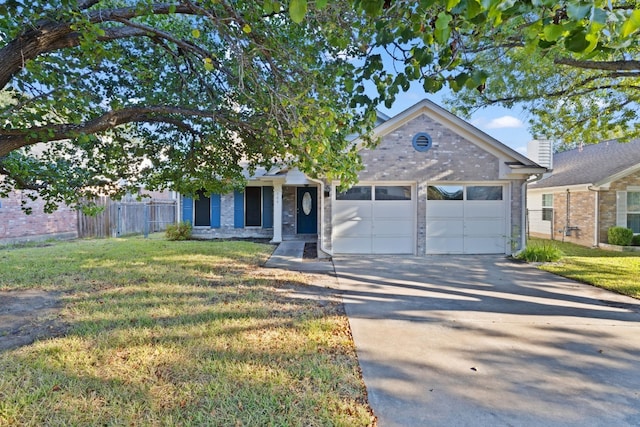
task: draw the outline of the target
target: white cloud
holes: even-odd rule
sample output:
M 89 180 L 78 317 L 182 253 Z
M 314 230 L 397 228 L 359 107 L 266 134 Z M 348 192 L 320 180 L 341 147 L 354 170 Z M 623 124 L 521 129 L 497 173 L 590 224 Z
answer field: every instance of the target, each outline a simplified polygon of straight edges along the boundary
M 509 115 L 505 116 L 499 117 L 491 120 L 486 126 L 487 129 L 516 128 L 524 127 L 524 123 L 519 119 Z

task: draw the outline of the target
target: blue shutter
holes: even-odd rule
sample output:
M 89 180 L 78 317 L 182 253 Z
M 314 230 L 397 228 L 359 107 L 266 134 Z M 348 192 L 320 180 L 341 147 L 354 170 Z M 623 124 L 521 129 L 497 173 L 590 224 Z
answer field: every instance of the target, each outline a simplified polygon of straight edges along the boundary
M 240 192 L 236 190 L 234 193 L 234 228 L 244 228 L 244 193 Z
M 273 228 L 273 187 L 269 186 L 265 186 L 262 188 L 263 210 L 263 228 Z
M 192 198 L 183 196 L 182 199 L 182 221 L 187 221 L 193 224 L 193 200 Z
M 210 228 L 220 228 L 221 224 L 221 198 L 220 194 L 211 194 L 210 199 L 211 206 L 210 207 L 210 213 L 211 217 L 210 220 Z

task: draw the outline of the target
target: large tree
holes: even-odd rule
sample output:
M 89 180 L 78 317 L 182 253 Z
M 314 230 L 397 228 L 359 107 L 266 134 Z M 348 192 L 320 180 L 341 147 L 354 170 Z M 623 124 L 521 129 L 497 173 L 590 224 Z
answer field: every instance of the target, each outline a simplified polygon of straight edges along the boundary
M 355 151 L 348 146 L 347 135 L 366 131 L 376 113 L 354 101 L 350 92 L 339 87 L 354 74 L 350 59 L 363 53 L 353 39 L 356 16 L 350 7 L 323 4 L 310 10 L 294 2 L 288 9 L 275 2 L 212 0 L 186 0 L 171 2 L 120 0 L 9 0 L 0 7 L 0 174 L 4 174 L 3 191 L 13 188 L 36 189 L 52 208 L 61 201 L 75 204 L 80 197 L 102 192 L 119 194 L 141 184 L 154 188 L 170 187 L 189 194 L 198 190 L 227 191 L 243 182 L 243 165 L 268 167 L 275 161 L 286 161 L 313 175 L 331 171 L 337 179 L 352 180 L 359 164 Z
M 634 0 L 559 1 L 543 0 L 513 1 L 485 0 L 409 1 L 361 0 L 360 4 L 375 21 L 376 33 L 369 58 L 369 65 L 384 101 L 390 106 L 399 90 L 407 89 L 411 81 L 420 80 L 428 93 L 447 86 L 455 93 L 448 101 L 458 112 L 467 116 L 479 108 L 497 104 L 509 107 L 519 104 L 529 111 L 535 135 L 557 139 L 565 143 L 594 143 L 610 137 L 628 138 L 640 136 L 640 5 Z M 383 67 L 385 55 L 394 59 L 395 68 Z

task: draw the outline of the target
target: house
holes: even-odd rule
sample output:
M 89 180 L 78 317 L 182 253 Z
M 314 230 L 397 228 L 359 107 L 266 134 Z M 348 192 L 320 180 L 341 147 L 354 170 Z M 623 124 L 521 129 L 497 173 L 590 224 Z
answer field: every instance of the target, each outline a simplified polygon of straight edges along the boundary
M 337 191 L 339 183 L 313 179 L 294 169 L 259 171 L 249 179 L 245 189 L 231 194 L 201 195 L 197 198 L 182 197 L 182 219 L 193 222 L 195 235 L 206 238 L 225 237 L 265 237 L 275 242 L 304 237 L 318 240 L 319 248 L 326 254 L 468 254 L 484 253 L 507 254 L 524 246 L 524 234 L 526 181 L 533 175 L 540 175 L 547 170 L 430 101 L 423 100 L 394 117 L 381 117 L 373 135 L 381 140 L 375 148 L 363 148 L 360 152 L 365 168 L 359 174 L 359 182 L 346 192 Z M 357 137 L 353 144 L 361 144 Z
M 626 143 L 611 140 L 553 154 L 553 173 L 528 186 L 527 201 L 529 209 L 529 235 L 571 242 L 586 246 L 597 246 L 602 243 L 607 243 L 607 232 L 610 227 L 619 226 L 630 228 L 636 234 L 640 233 L 640 138 Z
M 44 213 L 44 202 L 40 199 L 33 201 L 28 197 L 26 190 L 16 190 L 10 192 L 6 198 L 0 198 L 0 245 L 28 241 L 38 241 L 50 239 L 72 239 L 78 237 L 77 214 L 75 210 L 67 206 L 61 206 L 51 214 Z M 33 211 L 28 216 L 22 209 L 22 202 Z

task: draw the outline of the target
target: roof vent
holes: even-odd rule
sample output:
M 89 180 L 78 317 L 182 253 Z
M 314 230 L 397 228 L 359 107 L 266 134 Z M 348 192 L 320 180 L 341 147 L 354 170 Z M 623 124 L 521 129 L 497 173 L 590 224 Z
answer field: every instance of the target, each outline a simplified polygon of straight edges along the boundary
M 432 144 L 432 139 L 430 135 L 426 133 L 422 132 L 415 135 L 412 143 L 415 150 L 419 152 L 426 152 L 431 148 Z

